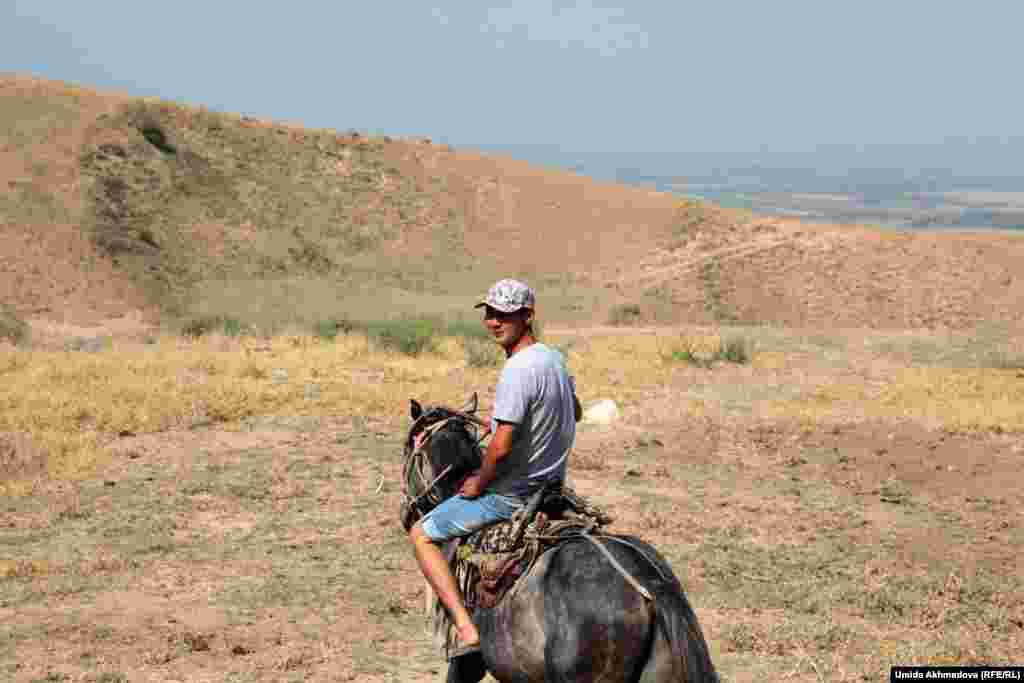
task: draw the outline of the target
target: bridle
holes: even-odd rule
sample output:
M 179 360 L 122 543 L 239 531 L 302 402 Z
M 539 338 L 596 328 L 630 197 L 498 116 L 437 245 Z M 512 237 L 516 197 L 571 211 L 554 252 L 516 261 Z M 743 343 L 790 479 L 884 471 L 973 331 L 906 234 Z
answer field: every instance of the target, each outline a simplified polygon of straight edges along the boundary
M 427 512 L 421 505 L 425 498 L 430 510 L 444 500 L 436 489 L 437 485 L 453 471 L 454 465 L 450 463 L 439 473 L 431 478 L 420 495 L 412 496 L 409 491 L 410 476 L 414 473 L 424 483 L 433 473 L 432 465 L 427 455 L 427 447 L 433 436 L 452 423 L 464 425 L 468 423 L 484 428 L 483 434 L 473 439 L 476 448 L 489 433 L 489 425 L 472 414 L 440 408 L 435 408 L 420 415 L 410 428 L 406 441 L 401 483 L 401 491 L 403 498 L 403 505 L 410 511 L 416 513 L 416 519 L 421 518 Z M 425 427 L 420 427 L 427 419 L 435 417 L 439 412 L 448 415 Z

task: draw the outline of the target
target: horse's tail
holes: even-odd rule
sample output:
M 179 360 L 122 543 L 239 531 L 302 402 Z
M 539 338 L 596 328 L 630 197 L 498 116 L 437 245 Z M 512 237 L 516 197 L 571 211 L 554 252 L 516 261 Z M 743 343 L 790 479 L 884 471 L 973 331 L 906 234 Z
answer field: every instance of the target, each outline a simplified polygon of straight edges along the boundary
M 718 683 L 719 679 L 712 662 L 706 642 L 696 616 L 678 581 L 659 582 L 654 586 L 648 586 L 653 594 L 654 599 L 652 604 L 658 629 L 669 645 L 674 673 L 673 679 L 682 683 Z M 652 657 L 655 652 L 652 646 Z

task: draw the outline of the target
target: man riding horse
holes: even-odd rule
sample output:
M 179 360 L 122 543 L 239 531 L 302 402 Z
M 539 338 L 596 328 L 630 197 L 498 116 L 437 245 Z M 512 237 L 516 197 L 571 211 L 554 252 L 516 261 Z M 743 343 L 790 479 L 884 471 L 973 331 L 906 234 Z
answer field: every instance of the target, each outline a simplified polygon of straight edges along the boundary
M 460 640 L 454 656 L 480 651 L 480 636 L 439 545 L 453 538 L 466 536 L 490 524 L 510 519 L 530 495 L 546 484 L 564 481 L 568 455 L 575 439 L 575 424 L 582 414 L 573 379 L 567 372 L 561 353 L 537 341 L 533 328 L 536 294 L 526 283 L 506 278 L 494 284 L 476 307 L 484 307 L 484 325 L 504 350 L 507 358 L 497 385 L 490 429 L 491 439 L 479 470 L 465 479 L 459 492 L 436 507 L 411 528 L 410 536 L 421 571 L 453 619 Z

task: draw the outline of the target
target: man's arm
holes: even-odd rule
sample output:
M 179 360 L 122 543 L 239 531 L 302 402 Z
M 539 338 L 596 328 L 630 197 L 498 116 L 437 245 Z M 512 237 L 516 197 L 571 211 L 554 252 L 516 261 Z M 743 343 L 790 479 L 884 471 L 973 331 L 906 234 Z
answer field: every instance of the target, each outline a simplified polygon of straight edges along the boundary
M 498 463 L 511 452 L 516 424 L 498 421 L 498 428 L 494 431 L 483 458 L 481 467 L 479 471 L 465 480 L 459 493 L 467 498 L 477 498 L 494 479 Z

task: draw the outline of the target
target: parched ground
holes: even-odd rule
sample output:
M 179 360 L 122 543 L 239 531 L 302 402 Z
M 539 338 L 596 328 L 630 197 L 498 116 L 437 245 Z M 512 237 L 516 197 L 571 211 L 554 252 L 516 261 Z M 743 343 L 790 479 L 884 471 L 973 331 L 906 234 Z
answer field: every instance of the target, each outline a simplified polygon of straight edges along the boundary
M 568 352 L 585 403 L 610 396 L 623 408 L 622 420 L 610 427 L 581 424 L 571 468 L 575 487 L 613 509 L 616 531 L 638 534 L 662 549 L 678 573 L 697 612 L 724 680 L 879 680 L 894 663 L 1012 663 L 1024 647 L 1024 539 L 1021 422 L 970 428 L 902 398 L 930 381 L 896 379 L 911 371 L 937 373 L 961 413 L 970 413 L 971 390 L 958 387 L 959 376 L 986 378 L 979 390 L 1004 393 L 1017 406 L 1024 395 L 1024 370 L 952 370 L 920 354 L 922 339 L 862 331 L 816 335 L 737 329 L 756 344 L 752 363 L 700 367 L 665 359 L 676 335 L 622 332 L 553 333 L 552 341 Z M 238 374 L 248 394 L 294 393 L 294 400 L 271 414 L 109 439 L 86 479 L 36 479 L 29 494 L 4 499 L 0 576 L 0 672 L 16 681 L 437 681 L 445 670 L 424 631 L 422 583 L 397 519 L 400 444 L 408 423 L 406 395 L 455 403 L 476 387 L 486 408 L 496 369 L 470 369 L 453 349 L 418 359 L 363 354 L 348 346 L 213 340 L 180 363 L 215 392 L 234 355 L 252 359 Z M 170 341 L 151 349 L 127 346 L 95 355 L 97 364 L 122 358 L 129 368 Z M 361 414 L 348 393 L 350 384 L 363 385 L 368 410 Z M 347 379 L 331 364 L 350 357 L 363 358 Z M 682 333 L 698 347 L 710 333 L 691 329 Z M 287 381 L 267 380 L 273 367 L 287 368 Z
M 1023 236 L 1014 233 L 890 232 L 859 226 L 820 226 L 763 218 L 441 145 L 305 129 L 18 76 L 0 77 L 0 324 L 11 313 L 31 326 L 30 341 L 0 347 L 0 678 L 18 681 L 434 681 L 444 672 L 423 631 L 421 583 L 397 520 L 398 455 L 409 397 L 454 404 L 479 389 L 486 407 L 497 370 L 457 339 L 415 359 L 380 350 L 355 333 L 332 342 L 309 335 L 309 325 L 337 316 L 377 320 L 395 315 L 457 316 L 499 274 L 524 276 L 539 289 L 545 335 L 566 352 L 586 402 L 612 397 L 624 411 L 613 428 L 582 425 L 571 467 L 577 488 L 614 509 L 616 530 L 639 534 L 663 550 L 684 582 L 725 680 L 880 680 L 894 663 L 1016 663 L 1024 649 L 1022 476 L 1024 403 Z M 165 333 L 191 315 L 267 323 L 292 332 L 189 340 Z M 746 349 L 741 363 L 707 360 L 730 339 Z M 142 132 L 153 127 L 165 133 L 176 152 L 164 152 Z

